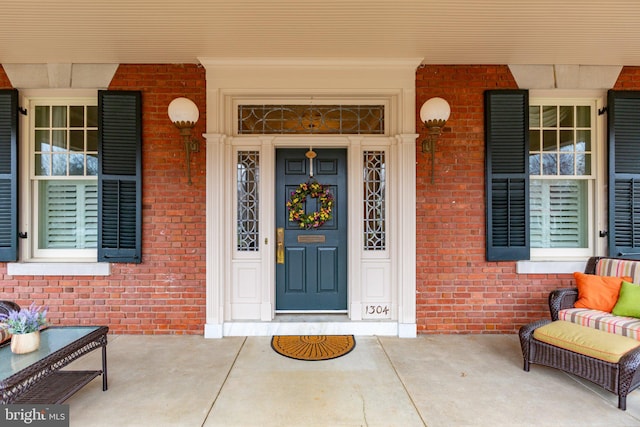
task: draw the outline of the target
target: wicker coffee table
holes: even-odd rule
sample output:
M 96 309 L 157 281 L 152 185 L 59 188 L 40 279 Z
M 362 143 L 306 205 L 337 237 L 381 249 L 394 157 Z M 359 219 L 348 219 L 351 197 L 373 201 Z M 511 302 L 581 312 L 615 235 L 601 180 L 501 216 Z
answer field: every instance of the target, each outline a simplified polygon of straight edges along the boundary
M 85 385 L 98 376 L 102 375 L 103 391 L 107 391 L 107 365 L 106 350 L 108 326 L 73 326 L 71 327 L 51 327 L 41 331 L 41 342 L 39 350 L 21 355 L 12 354 L 9 342 L 0 347 L 0 404 L 17 403 L 58 404 L 63 402 Z M 102 369 L 89 371 L 60 370 L 66 365 L 97 348 L 102 348 Z

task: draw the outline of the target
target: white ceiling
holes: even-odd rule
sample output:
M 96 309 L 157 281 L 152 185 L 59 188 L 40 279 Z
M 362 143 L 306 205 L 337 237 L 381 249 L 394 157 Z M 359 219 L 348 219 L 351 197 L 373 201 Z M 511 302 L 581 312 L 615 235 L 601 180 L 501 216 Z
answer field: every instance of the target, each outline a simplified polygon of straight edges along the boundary
M 0 9 L 0 63 L 197 63 L 199 58 L 269 57 L 274 58 L 423 58 L 426 64 L 572 64 L 595 65 L 640 65 L 640 1 L 635 0 L 195 0 L 3 0 Z

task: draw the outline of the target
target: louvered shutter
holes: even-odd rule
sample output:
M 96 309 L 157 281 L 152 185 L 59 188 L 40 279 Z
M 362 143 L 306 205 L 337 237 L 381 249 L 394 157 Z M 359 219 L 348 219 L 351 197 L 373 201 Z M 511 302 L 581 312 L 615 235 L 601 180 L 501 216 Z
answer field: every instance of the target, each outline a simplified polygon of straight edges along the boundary
M 608 95 L 608 134 L 609 170 L 609 256 L 640 259 L 640 92 L 634 91 L 619 91 L 609 90 Z
M 98 178 L 98 261 L 141 263 L 142 205 L 142 163 L 141 154 L 142 132 L 141 93 L 137 91 L 98 91 L 98 118 L 99 122 L 98 147 L 99 172 Z
M 488 261 L 525 260 L 530 258 L 529 213 L 528 128 L 528 90 L 492 90 L 485 93 L 486 191 L 487 218 L 486 237 L 486 257 Z
M 18 144 L 19 139 L 18 130 L 18 91 L 13 89 L 0 90 L 0 261 L 8 262 L 17 260 L 18 252 Z

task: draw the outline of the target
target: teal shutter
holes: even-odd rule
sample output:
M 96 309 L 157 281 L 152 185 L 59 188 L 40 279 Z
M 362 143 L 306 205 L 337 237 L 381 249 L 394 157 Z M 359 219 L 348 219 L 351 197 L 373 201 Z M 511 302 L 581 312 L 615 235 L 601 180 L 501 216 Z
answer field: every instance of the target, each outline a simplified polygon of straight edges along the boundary
M 528 90 L 491 90 L 485 92 L 486 192 L 487 217 L 486 238 L 486 257 L 488 261 L 525 260 L 530 258 L 529 211 L 529 182 L 528 159 L 529 142 L 528 103 Z
M 5 262 L 17 261 L 18 253 L 18 143 L 19 139 L 18 130 L 18 91 L 14 89 L 0 90 L 0 261 Z
M 142 124 L 141 91 L 98 91 L 98 119 L 99 123 L 98 142 L 98 257 L 98 261 L 133 263 L 141 263 L 142 203 Z
M 608 132 L 609 168 L 609 256 L 640 259 L 640 91 L 623 91 L 609 90 L 608 95 Z

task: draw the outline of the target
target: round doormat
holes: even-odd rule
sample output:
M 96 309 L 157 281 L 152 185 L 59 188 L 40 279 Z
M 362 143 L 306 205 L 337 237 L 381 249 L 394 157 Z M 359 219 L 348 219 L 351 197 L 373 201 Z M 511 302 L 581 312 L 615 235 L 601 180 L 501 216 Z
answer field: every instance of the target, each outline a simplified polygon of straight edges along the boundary
M 310 336 L 273 336 L 271 343 L 272 348 L 278 353 L 282 355 L 293 359 L 310 361 L 327 360 L 342 356 L 350 352 L 355 346 L 355 340 L 353 335 L 314 335 Z

